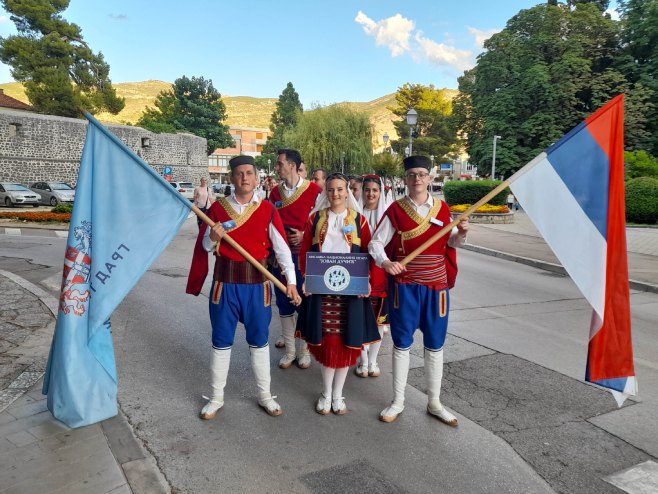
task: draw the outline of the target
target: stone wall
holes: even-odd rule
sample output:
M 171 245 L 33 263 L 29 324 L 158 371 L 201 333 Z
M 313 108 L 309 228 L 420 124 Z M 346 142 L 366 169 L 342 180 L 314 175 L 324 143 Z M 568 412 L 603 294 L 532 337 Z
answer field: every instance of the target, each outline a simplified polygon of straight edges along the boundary
M 0 109 L 0 180 L 21 183 L 27 185 L 37 181 L 64 181 L 75 185 L 87 127 L 87 120 L 52 116 L 4 109 Z M 208 176 L 207 140 L 190 134 L 156 134 L 139 127 L 120 125 L 106 125 L 106 127 L 162 175 L 164 166 L 171 166 L 173 170 L 173 181 L 191 181 L 196 186 L 202 176 Z M 149 138 L 149 147 L 143 147 L 142 138 Z

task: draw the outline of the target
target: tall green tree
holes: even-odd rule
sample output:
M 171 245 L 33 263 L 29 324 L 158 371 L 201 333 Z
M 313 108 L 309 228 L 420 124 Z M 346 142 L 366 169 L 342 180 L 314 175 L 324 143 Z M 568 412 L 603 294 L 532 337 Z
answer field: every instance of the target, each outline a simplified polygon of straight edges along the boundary
M 658 0 L 627 0 L 620 2 L 623 46 L 618 65 L 620 70 L 634 87 L 643 89 L 644 101 L 639 102 L 650 115 L 646 131 L 630 149 L 646 149 L 658 156 Z
M 277 150 L 285 146 L 284 137 L 285 132 L 294 127 L 303 111 L 303 107 L 300 101 L 299 96 L 291 82 L 289 82 L 281 94 L 276 104 L 276 108 L 271 117 L 270 129 L 273 135 L 269 137 L 264 149 L 265 153 L 276 153 Z
M 408 143 L 410 129 L 406 122 L 406 113 L 413 107 L 418 113 L 417 134 L 413 142 L 413 154 L 435 155 L 438 161 L 456 148 L 458 140 L 451 118 L 452 112 L 452 100 L 445 89 L 438 89 L 431 85 L 427 86 L 420 84 L 405 83 L 395 94 L 396 106 L 388 109 L 402 119 L 393 123 L 401 139 L 392 142 L 392 146 L 402 156 Z
M 300 151 L 305 162 L 309 168 L 316 168 L 320 167 L 330 170 L 340 170 L 343 165 L 346 173 L 355 174 L 362 174 L 370 171 L 372 162 L 372 150 L 373 128 L 368 116 L 343 105 L 334 105 L 326 107 L 318 107 L 300 115 L 296 125 L 285 132 L 284 137 L 286 143 Z
M 214 88 L 212 81 L 201 77 L 189 77 L 183 76 L 175 81 L 170 90 L 160 92 L 155 101 L 155 108 L 147 107 L 138 121 L 137 125 L 155 132 L 166 132 L 171 133 L 186 131 L 206 139 L 208 155 L 212 153 L 215 149 L 228 147 L 234 142 L 227 125 L 223 124 L 227 117 L 225 105 L 221 98 L 221 94 Z
M 460 94 L 454 104 L 455 119 L 460 130 L 466 136 L 471 160 L 486 169 L 491 164 L 493 135 L 503 136 L 497 147 L 497 171 L 507 175 L 519 168 L 610 99 L 623 91 L 627 97 L 627 124 L 626 143 L 636 147 L 646 136 L 651 116 L 650 109 L 645 104 L 649 96 L 647 88 L 633 83 L 617 68 L 620 42 L 620 24 L 603 13 L 601 2 L 571 2 L 572 5 L 548 4 L 521 11 L 508 22 L 504 30 L 492 36 L 485 44 L 486 51 L 478 57 L 476 66 L 459 79 Z
M 0 60 L 11 67 L 11 74 L 14 79 L 24 84 L 27 96 L 34 109 L 41 113 L 71 117 L 80 116 L 81 109 L 94 113 L 105 111 L 115 114 L 122 110 L 125 104 L 124 99 L 117 96 L 109 77 L 109 67 L 101 53 L 94 53 L 83 39 L 80 27 L 65 20 L 60 14 L 69 6 L 69 0 L 1 0 L 1 4 L 17 27 L 18 34 L 0 38 Z

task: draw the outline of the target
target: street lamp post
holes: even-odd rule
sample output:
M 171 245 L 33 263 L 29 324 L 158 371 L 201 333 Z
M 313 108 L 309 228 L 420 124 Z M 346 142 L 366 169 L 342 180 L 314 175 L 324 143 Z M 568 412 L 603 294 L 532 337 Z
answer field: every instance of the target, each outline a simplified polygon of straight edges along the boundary
M 384 152 L 385 152 L 387 148 L 387 144 L 389 140 L 389 135 L 386 133 L 385 132 L 383 136 L 384 148 Z
M 417 123 L 418 117 L 418 113 L 414 108 L 410 108 L 406 115 L 407 124 L 408 124 L 410 128 L 409 133 L 409 151 L 408 156 L 411 156 L 413 152 L 413 130 Z
M 271 159 L 268 158 L 267 160 L 268 168 L 268 176 L 269 178 L 271 171 L 270 173 Z
M 341 173 L 344 174 L 344 165 L 345 153 L 343 150 L 341 153 Z
M 434 155 L 430 155 L 431 164 L 432 170 L 434 167 L 434 161 L 435 157 Z
M 493 151 L 492 162 L 491 179 L 495 181 L 495 172 L 496 156 L 496 152 L 497 140 L 502 138 L 498 135 L 494 135 L 493 138 Z

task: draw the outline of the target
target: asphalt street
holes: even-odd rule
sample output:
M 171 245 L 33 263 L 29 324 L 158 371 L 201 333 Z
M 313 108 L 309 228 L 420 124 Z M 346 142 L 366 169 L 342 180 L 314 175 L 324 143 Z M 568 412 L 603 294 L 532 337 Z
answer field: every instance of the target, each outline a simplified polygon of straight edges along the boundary
M 376 416 L 390 399 L 390 337 L 383 344 L 381 359 L 382 377 L 361 379 L 350 373 L 344 391 L 350 413 L 343 417 L 317 415 L 313 408 L 320 389 L 320 370 L 277 369 L 280 352 L 271 345 L 272 387 L 284 409 L 282 417 L 270 418 L 259 408 L 243 330 L 238 328 L 226 393 L 226 408 L 210 423 L 197 418 L 209 389 L 210 327 L 207 314 L 208 284 L 200 297 L 185 295 L 184 290 L 196 225 L 191 219 L 116 311 L 112 320 L 120 382 L 120 407 L 175 492 L 576 492 L 622 492 L 604 479 L 658 456 L 658 437 L 655 420 L 658 400 L 658 294 L 632 291 L 634 343 L 640 396 L 618 409 L 610 393 L 583 383 L 590 309 L 568 277 L 473 252 L 460 251 L 460 276 L 451 296 L 451 326 L 447 343 L 443 401 L 460 417 L 459 429 L 448 428 L 426 414 L 421 340 L 415 341 L 406 410 L 395 424 L 381 424 Z M 0 267 L 57 292 L 65 239 L 35 235 L 1 239 Z M 271 342 L 279 329 L 274 317 Z

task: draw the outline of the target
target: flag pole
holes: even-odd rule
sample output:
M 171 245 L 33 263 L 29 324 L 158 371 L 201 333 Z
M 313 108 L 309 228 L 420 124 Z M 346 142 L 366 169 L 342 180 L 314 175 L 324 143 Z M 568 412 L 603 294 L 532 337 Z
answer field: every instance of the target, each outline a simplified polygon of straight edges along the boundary
M 507 179 L 505 180 L 481 199 L 470 207 L 448 225 L 444 227 L 438 232 L 416 249 L 404 258 L 400 263 L 405 266 L 450 231 L 462 220 L 469 217 L 475 211 L 509 186 L 514 181 L 524 174 L 545 158 L 546 154 L 542 153 L 528 163 Z
M 251 264 L 268 279 L 273 282 L 276 287 L 284 293 L 287 293 L 287 287 L 251 255 L 233 239 L 227 234 L 222 237 L 222 241 L 225 241 L 236 250 Z M 192 206 L 192 211 L 205 223 L 211 228 L 216 224 L 202 211 L 194 204 Z

